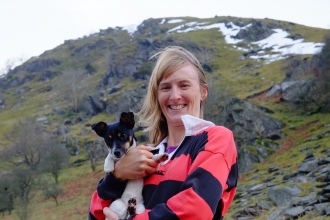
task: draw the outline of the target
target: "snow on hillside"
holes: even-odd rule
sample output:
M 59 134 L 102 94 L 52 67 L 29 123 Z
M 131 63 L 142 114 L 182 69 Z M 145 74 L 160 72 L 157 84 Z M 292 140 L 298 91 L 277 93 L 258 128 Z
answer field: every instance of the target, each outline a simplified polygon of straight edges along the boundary
M 182 24 L 174 28 L 169 30 L 168 33 L 176 32 L 181 33 L 198 30 L 205 30 L 209 29 L 216 28 L 224 35 L 226 43 L 233 44 L 234 49 L 240 50 L 247 51 L 256 47 L 261 50 L 257 54 L 249 57 L 253 59 L 261 59 L 265 61 L 265 63 L 270 63 L 281 59 L 285 59 L 290 54 L 314 54 L 319 53 L 324 45 L 324 43 L 320 43 L 306 42 L 302 39 L 295 40 L 288 38 L 289 34 L 288 32 L 281 29 L 272 29 L 276 32 L 265 39 L 255 42 L 251 42 L 251 44 L 256 46 L 254 47 L 246 48 L 238 47 L 234 45 L 242 41 L 234 38 L 240 30 L 245 29 L 251 26 L 253 24 L 249 24 L 243 27 L 236 26 L 234 23 L 230 22 L 226 24 L 222 23 L 208 24 L 208 22 L 199 23 L 197 22 L 190 22 L 188 23 Z M 166 23 L 174 23 L 178 22 L 177 20 L 173 21 L 171 20 Z M 265 54 L 265 49 L 268 49 L 267 54 Z M 165 23 L 164 19 L 161 23 Z M 183 23 L 183 20 L 179 21 Z

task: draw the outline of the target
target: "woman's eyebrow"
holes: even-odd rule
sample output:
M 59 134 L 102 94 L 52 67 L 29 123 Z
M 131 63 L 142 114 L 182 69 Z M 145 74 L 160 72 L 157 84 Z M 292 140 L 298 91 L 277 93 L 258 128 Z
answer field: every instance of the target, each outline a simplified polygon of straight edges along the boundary
M 183 79 L 175 80 L 175 82 L 181 83 L 188 82 L 188 83 L 192 81 L 189 79 L 181 78 Z M 172 82 L 170 81 L 162 81 L 162 83 L 161 81 L 159 85 L 165 84 L 169 84 Z

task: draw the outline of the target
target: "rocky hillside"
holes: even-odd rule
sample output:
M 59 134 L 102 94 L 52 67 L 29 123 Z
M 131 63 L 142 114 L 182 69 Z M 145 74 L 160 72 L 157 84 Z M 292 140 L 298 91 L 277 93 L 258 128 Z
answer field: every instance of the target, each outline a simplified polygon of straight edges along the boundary
M 274 219 L 306 217 L 312 216 L 316 219 L 330 215 L 329 198 L 329 189 L 330 137 L 329 97 L 323 88 L 329 80 L 329 59 L 330 49 L 325 37 L 327 30 L 312 28 L 289 22 L 266 19 L 261 20 L 230 17 L 217 17 L 206 19 L 184 17 L 174 18 L 147 19 L 136 27 L 121 27 L 109 28 L 79 39 L 67 40 L 57 47 L 29 60 L 10 71 L 0 79 L 0 140 L 2 152 L 10 147 L 11 143 L 5 134 L 14 129 L 15 123 L 29 117 L 42 126 L 46 132 L 59 139 L 71 155 L 71 163 L 83 167 L 96 160 L 100 165 L 105 157 L 106 151 L 102 141 L 97 139 L 88 126 L 101 120 L 108 122 L 117 121 L 120 112 L 137 108 L 146 91 L 148 81 L 154 62 L 150 57 L 161 48 L 172 45 L 183 46 L 197 56 L 207 74 L 210 89 L 205 112 L 206 119 L 230 128 L 234 133 L 239 153 L 239 171 L 241 176 L 235 201 L 226 219 Z M 135 127 L 139 141 L 144 143 L 148 139 L 140 127 Z M 7 161 L 3 160 L 0 164 L 1 175 L 11 172 Z

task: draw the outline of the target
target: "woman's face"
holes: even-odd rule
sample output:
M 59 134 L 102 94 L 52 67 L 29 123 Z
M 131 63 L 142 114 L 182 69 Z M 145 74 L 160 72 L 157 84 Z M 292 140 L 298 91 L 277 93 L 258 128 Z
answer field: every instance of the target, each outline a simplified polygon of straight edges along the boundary
M 196 117 L 200 117 L 200 105 L 201 101 L 205 99 L 207 95 L 207 88 L 201 88 L 198 77 L 196 71 L 192 65 L 186 65 L 173 73 L 166 79 L 162 79 L 158 87 L 158 101 L 162 112 L 166 118 L 168 126 L 171 127 L 182 126 L 183 124 L 181 118 L 182 115 L 188 114 Z

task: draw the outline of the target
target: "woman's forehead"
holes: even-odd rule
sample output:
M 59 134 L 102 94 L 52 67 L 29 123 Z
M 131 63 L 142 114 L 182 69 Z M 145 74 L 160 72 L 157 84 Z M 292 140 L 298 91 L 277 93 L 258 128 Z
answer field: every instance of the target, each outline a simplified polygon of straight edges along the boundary
M 187 79 L 191 80 L 198 79 L 198 75 L 196 70 L 195 67 L 189 64 L 179 68 L 173 72 L 168 72 L 163 74 L 162 78 L 160 79 L 160 83 L 165 81 L 169 81 L 174 79 L 176 80 L 183 79 L 181 80 Z

